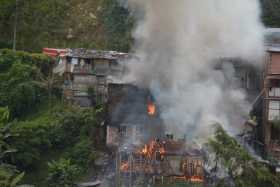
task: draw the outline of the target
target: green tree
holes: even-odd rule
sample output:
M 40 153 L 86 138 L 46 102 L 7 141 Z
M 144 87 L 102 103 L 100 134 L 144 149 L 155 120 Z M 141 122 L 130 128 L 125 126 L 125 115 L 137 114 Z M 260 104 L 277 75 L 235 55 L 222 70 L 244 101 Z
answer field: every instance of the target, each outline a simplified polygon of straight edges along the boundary
M 274 187 L 278 187 L 280 183 L 279 177 L 272 173 L 268 167 L 262 163 L 259 162 L 252 157 L 234 138 L 230 137 L 220 125 L 218 125 L 215 134 L 215 138 L 210 140 L 208 145 L 212 150 L 216 158 L 216 162 L 228 169 L 229 175 L 234 181 L 237 187 L 262 187 L 267 186 Z M 223 181 L 221 181 L 221 186 L 224 186 Z
M 49 70 L 50 72 L 51 66 L 50 59 L 43 55 L 33 54 L 28 53 L 24 52 L 14 52 L 10 50 L 0 50 L 0 106 L 8 106 L 11 112 L 11 117 L 21 117 L 34 109 L 35 106 L 42 101 L 46 94 L 46 89 L 40 87 L 33 82 L 39 80 L 40 75 L 47 77 Z
M 100 16 L 101 22 L 104 28 L 105 34 L 104 32 L 106 39 L 105 37 L 106 48 L 114 50 L 117 50 L 127 52 L 130 50 L 133 40 L 132 41 L 131 31 L 133 27 L 134 22 L 133 18 L 129 15 L 129 11 L 123 7 L 119 5 L 118 1 L 112 0 L 104 0 L 103 5 L 103 11 L 100 12 Z
M 75 165 L 72 164 L 70 159 L 63 159 L 63 158 L 57 161 L 53 161 L 48 163 L 49 172 L 48 179 L 48 183 L 50 187 L 72 187 L 75 185 L 75 181 L 79 175 L 80 173 L 79 168 Z
M 48 76 L 43 75 L 40 71 L 38 74 L 38 80 L 33 81 L 36 85 L 43 89 L 47 91 L 48 98 L 50 105 L 52 105 L 53 95 L 55 90 L 57 90 L 61 91 L 62 90 L 63 78 L 57 74 L 53 73 L 51 68 Z
M 7 108 L 0 108 L 0 186 L 3 187 L 16 187 L 19 182 L 21 181 L 24 176 L 24 172 L 20 173 L 16 168 L 16 167 L 7 162 L 7 159 L 13 152 L 14 154 L 17 150 L 13 148 L 12 149 L 12 145 L 10 145 L 9 140 L 12 136 L 16 136 L 10 132 L 11 124 L 12 123 L 8 123 L 9 117 L 9 112 Z

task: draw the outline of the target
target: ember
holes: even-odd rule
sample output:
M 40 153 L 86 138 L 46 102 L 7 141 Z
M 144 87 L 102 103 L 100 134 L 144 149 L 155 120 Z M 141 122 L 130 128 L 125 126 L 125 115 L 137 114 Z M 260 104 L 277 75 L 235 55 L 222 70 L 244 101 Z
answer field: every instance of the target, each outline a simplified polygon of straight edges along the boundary
M 120 167 L 121 171 L 125 171 L 128 172 L 129 170 L 129 163 L 127 162 L 123 162 Z
M 192 178 L 191 176 L 189 180 L 192 182 L 197 183 L 195 182 L 199 183 L 203 183 L 203 178 L 199 176 L 192 176 Z

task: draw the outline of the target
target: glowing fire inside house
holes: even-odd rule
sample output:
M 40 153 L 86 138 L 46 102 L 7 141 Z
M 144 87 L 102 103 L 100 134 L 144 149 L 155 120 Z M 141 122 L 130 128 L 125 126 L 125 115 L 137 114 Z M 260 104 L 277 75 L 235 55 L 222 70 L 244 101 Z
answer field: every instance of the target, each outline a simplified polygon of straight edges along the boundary
M 184 146 L 185 142 L 182 140 L 175 141 L 175 140 L 169 138 L 162 140 L 156 139 L 151 141 L 143 146 L 137 149 L 133 152 L 128 154 L 125 159 L 121 160 L 120 171 L 123 173 L 144 174 L 152 176 L 159 176 L 171 178 L 174 180 L 190 182 L 195 183 L 204 183 L 203 160 L 201 154 L 198 150 L 187 151 Z
M 148 101 L 147 108 L 148 115 L 153 116 L 156 114 L 156 106 L 152 101 Z

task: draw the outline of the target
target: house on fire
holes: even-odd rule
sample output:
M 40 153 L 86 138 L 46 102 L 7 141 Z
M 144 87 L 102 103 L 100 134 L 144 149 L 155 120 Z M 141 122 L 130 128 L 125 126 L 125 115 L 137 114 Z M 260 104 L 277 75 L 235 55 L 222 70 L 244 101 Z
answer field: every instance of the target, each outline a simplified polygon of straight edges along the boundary
M 118 148 L 119 146 L 128 143 L 135 145 L 148 141 L 153 137 L 161 138 L 165 136 L 161 118 L 160 109 L 149 90 L 116 81 L 122 76 L 125 71 L 125 67 L 121 62 L 132 57 L 129 54 L 109 51 L 101 51 L 81 49 L 54 50 L 50 49 L 44 49 L 45 54 L 56 57 L 59 59 L 54 71 L 64 76 L 64 97 L 68 100 L 83 106 L 90 106 L 92 103 L 88 93 L 88 88 L 93 88 L 95 92 L 95 98 L 101 101 L 107 105 L 106 134 L 106 144 L 110 147 Z M 254 141 L 265 151 L 266 155 L 271 155 L 280 161 L 280 29 L 267 29 L 266 47 L 266 56 L 262 68 L 257 68 L 247 63 L 242 63 L 241 59 L 225 58 L 218 59 L 216 69 L 223 71 L 228 82 L 237 88 L 242 89 L 248 94 L 248 100 L 252 105 L 252 116 L 256 116 L 256 122 L 249 123 L 254 133 Z
M 99 102 L 104 103 L 107 101 L 108 91 L 108 83 L 118 81 L 122 76 L 124 71 L 124 67 L 121 62 L 128 58 L 130 56 L 126 53 L 122 53 L 114 51 L 102 51 L 82 49 L 67 49 L 63 50 L 59 49 L 50 49 L 46 48 L 42 51 L 48 55 L 53 56 L 58 58 L 58 62 L 55 68 L 54 67 L 54 72 L 63 75 L 64 79 L 63 92 L 64 98 L 83 107 L 87 107 L 92 105 L 92 99 L 88 91 L 90 87 L 94 92 L 94 98 L 95 102 Z
M 106 142 L 107 146 L 116 148 L 121 145 L 130 144 L 136 145 L 140 144 L 149 140 L 153 137 L 160 137 L 164 136 L 163 125 L 160 115 L 155 102 L 149 90 L 140 88 L 129 84 L 109 84 L 108 89 L 107 116 L 107 135 Z

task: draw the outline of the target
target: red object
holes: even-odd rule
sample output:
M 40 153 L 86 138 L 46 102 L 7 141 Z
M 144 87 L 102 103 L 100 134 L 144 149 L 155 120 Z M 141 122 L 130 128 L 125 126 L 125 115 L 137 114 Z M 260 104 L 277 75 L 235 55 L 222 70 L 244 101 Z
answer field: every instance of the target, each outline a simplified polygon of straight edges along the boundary
M 67 49 L 60 49 L 48 48 L 44 48 L 43 50 L 43 54 L 45 54 L 52 57 L 65 56 L 67 52 Z

